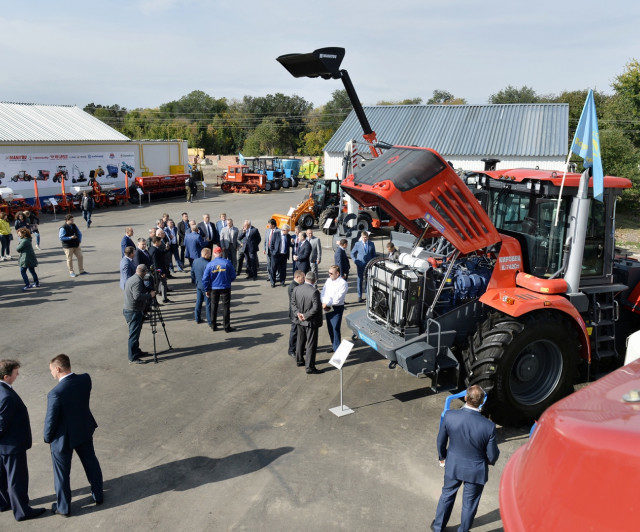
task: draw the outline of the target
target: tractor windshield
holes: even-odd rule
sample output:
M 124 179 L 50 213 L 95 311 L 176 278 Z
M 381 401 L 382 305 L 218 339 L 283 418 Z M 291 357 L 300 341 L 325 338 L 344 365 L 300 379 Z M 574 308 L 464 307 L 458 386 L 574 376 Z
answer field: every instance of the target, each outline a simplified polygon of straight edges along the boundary
M 520 241 L 523 252 L 523 262 L 526 272 L 541 277 L 549 277 L 560 269 L 562 265 L 562 252 L 567 226 L 567 210 L 569 206 L 567 201 L 561 202 L 560 214 L 557 227 L 554 223 L 556 201 L 537 197 L 533 193 L 516 191 L 505 188 L 500 190 L 492 189 L 490 193 L 488 204 L 490 218 L 498 230 L 515 237 Z

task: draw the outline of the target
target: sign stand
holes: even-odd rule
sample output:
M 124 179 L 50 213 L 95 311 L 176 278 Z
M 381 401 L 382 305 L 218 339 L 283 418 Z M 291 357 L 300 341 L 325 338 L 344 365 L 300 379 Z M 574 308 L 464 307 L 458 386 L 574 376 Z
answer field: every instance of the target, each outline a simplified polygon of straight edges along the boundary
M 329 363 L 339 370 L 340 378 L 340 405 L 329 409 L 330 412 L 339 417 L 354 413 L 355 412 L 343 403 L 343 373 L 342 368 L 354 344 L 346 340 L 342 340 L 342 342 L 329 361 Z
M 52 206 L 53 209 L 54 221 L 57 221 L 56 214 L 56 207 L 58 204 L 57 200 L 53 197 L 51 197 L 49 201 Z
M 206 199 L 206 192 L 207 186 L 203 179 L 202 183 L 203 189 L 203 199 Z
M 139 197 L 139 204 L 138 208 L 142 208 L 142 198 L 144 193 L 140 187 L 137 187 L 136 189 L 138 193 Z

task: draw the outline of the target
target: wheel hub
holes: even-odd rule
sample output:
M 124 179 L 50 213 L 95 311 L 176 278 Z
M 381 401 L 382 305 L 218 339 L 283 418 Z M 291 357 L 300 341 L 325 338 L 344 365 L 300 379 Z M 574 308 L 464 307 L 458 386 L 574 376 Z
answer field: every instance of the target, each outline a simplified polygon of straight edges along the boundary
M 563 373 L 563 358 L 559 347 L 552 341 L 545 339 L 540 339 L 529 344 L 521 350 L 515 359 L 509 377 L 509 386 L 512 396 L 518 403 L 529 406 L 538 404 L 548 398 L 556 389 Z
M 539 370 L 540 364 L 537 357 L 534 353 L 529 353 L 529 354 L 519 357 L 516 369 L 515 369 L 518 379 L 522 381 L 528 381 L 532 379 L 536 375 Z

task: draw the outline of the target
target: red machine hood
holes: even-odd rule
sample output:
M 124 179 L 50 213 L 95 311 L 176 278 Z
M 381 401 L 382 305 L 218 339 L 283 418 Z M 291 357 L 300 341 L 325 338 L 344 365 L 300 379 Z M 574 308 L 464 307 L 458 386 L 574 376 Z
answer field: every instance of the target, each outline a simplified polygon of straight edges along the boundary
M 415 148 L 394 146 L 353 175 L 348 176 L 340 186 L 362 206 L 378 206 L 396 219 L 414 235 L 419 236 L 424 231 L 414 220 L 424 219 L 431 228 L 429 236 L 441 234 L 457 249 L 464 254 L 487 247 L 500 241 L 501 237 L 481 205 L 454 171 L 435 151 L 425 148 Z

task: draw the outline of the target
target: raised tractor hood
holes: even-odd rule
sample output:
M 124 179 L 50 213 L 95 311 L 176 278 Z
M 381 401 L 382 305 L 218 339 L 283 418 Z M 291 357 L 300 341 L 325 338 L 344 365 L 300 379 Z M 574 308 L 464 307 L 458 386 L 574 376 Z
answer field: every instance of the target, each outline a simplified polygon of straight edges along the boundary
M 348 176 L 341 185 L 345 191 L 364 207 L 378 206 L 399 221 L 409 231 L 417 237 L 425 231 L 415 220 L 424 219 L 430 226 L 429 236 L 442 235 L 463 254 L 485 248 L 500 241 L 501 237 L 480 204 L 451 167 L 435 151 L 425 148 L 393 146 L 376 159 L 369 162 L 354 175 Z

